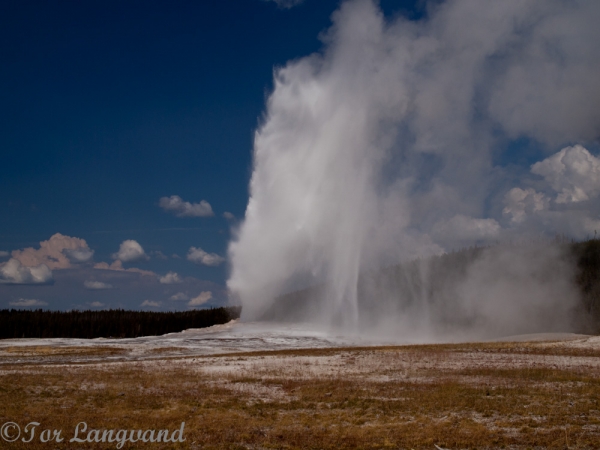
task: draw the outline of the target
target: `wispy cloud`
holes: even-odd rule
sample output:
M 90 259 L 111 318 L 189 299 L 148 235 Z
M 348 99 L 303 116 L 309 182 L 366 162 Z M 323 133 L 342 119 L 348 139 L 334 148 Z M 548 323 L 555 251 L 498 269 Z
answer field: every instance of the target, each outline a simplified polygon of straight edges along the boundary
M 178 292 L 170 297 L 169 300 L 172 301 L 184 301 L 189 300 L 189 296 L 186 294 L 182 292 Z
M 160 307 L 161 303 L 156 301 L 146 300 L 145 300 L 139 305 L 142 307 L 147 307 L 156 308 Z
M 86 289 L 93 290 L 102 290 L 111 289 L 114 287 L 110 284 L 99 281 L 94 281 L 88 280 L 84 282 L 84 286 Z
M 188 306 L 191 307 L 195 307 L 200 306 L 204 304 L 209 301 L 212 297 L 212 292 L 208 291 L 202 291 L 197 297 L 193 298 L 188 302 Z
M 432 229 L 432 234 L 438 242 L 450 243 L 453 242 L 459 245 L 469 242 L 481 242 L 496 238 L 500 235 L 501 227 L 499 223 L 494 219 L 481 219 L 469 217 L 461 214 L 458 214 L 448 220 L 441 221 L 434 225 Z
M 169 257 L 162 252 L 158 250 L 156 251 L 154 251 L 150 252 L 150 255 L 154 258 L 162 260 L 167 260 L 168 258 Z
M 295 6 L 299 5 L 305 1 L 303 0 L 264 0 L 266 1 L 270 1 L 277 4 L 278 7 L 284 9 L 289 9 Z
M 163 276 L 159 276 L 158 279 L 161 284 L 178 284 L 183 282 L 183 281 L 180 276 L 177 273 L 170 271 L 165 275 Z
M 93 267 L 94 269 L 103 270 L 122 271 L 138 273 L 142 275 L 151 276 L 157 276 L 154 272 L 133 267 L 125 269 L 122 264 L 121 260 L 117 260 L 110 264 L 103 262 L 96 263 Z
M 47 302 L 36 299 L 26 299 L 22 298 L 16 301 L 10 302 L 9 301 L 9 305 L 15 307 L 37 307 L 49 305 L 48 304 Z
M 201 249 L 202 248 L 191 247 L 188 252 L 187 257 L 188 260 L 195 263 L 210 266 L 217 266 L 226 260 L 219 255 L 214 253 L 208 253 Z
M 182 200 L 182 198 L 176 195 L 169 197 L 162 197 L 159 201 L 159 205 L 164 211 L 173 213 L 178 217 L 207 217 L 215 215 L 211 206 L 207 201 L 202 200 L 198 203 L 192 203 Z

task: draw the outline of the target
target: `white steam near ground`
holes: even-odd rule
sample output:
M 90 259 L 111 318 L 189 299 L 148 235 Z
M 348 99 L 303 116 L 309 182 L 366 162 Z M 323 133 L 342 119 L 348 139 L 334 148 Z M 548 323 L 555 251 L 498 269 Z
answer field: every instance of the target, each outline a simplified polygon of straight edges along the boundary
M 363 273 L 469 245 L 513 241 L 530 242 L 559 232 L 580 240 L 599 230 L 600 161 L 596 156 L 600 132 L 600 2 L 551 0 L 503 1 L 456 0 L 430 5 L 426 18 L 414 22 L 399 16 L 387 20 L 373 0 L 348 0 L 332 15 L 333 26 L 322 35 L 323 51 L 288 63 L 275 71 L 274 89 L 268 100 L 264 120 L 255 135 L 253 172 L 246 215 L 228 249 L 232 267 L 228 288 L 242 302 L 244 318 L 260 318 L 280 295 L 303 287 L 324 284 L 323 304 L 312 319 L 359 329 L 366 327 L 400 335 L 407 333 L 441 334 L 448 323 L 463 324 L 462 333 L 477 335 L 559 330 L 568 331 L 571 311 L 577 295 L 570 283 L 572 269 L 551 245 L 499 246 L 483 253 L 446 297 L 426 300 L 430 274 L 427 264 L 421 264 L 417 286 L 422 292 L 412 292 L 410 300 L 383 286 L 372 286 L 367 296 L 372 311 L 366 320 L 359 306 L 358 282 Z M 525 161 L 533 148 L 541 155 L 537 161 Z

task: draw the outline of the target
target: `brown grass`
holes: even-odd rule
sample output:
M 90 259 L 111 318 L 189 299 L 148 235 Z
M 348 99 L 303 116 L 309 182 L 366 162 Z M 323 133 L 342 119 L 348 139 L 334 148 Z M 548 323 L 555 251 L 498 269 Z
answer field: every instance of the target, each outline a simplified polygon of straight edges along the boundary
M 77 423 L 84 420 L 91 428 L 118 429 L 175 429 L 185 421 L 185 442 L 181 444 L 128 444 L 123 448 L 318 449 L 441 448 L 597 448 L 600 441 L 600 364 L 595 353 L 521 343 L 474 344 L 281 351 L 177 359 L 96 364 L 4 364 L 0 373 L 0 425 L 11 420 L 22 426 L 32 421 L 40 422 L 42 428 L 63 429 L 63 435 L 70 438 Z M 37 442 L 6 444 L 0 440 L 0 448 L 29 449 L 116 448 L 115 444 L 54 444 Z

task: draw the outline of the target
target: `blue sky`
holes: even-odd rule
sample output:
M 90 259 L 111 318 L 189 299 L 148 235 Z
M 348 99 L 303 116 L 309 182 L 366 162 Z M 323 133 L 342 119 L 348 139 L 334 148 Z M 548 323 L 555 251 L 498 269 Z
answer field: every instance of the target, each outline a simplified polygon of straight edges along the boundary
M 107 282 L 113 289 L 83 289 L 83 282 L 124 274 L 92 269 L 92 264 L 116 261 L 113 257 L 124 240 L 138 241 L 147 257 L 123 263 L 124 268 L 135 267 L 161 275 L 175 271 L 184 281 L 163 294 L 170 296 L 183 292 L 188 299 L 209 290 L 215 295 L 206 305 L 224 301 L 223 289 L 228 269 L 227 261 L 214 266 L 192 263 L 185 258 L 191 246 L 225 257 L 231 228 L 243 216 L 248 196 L 253 136 L 265 107 L 265 100 L 272 87 L 273 68 L 320 49 L 319 33 L 327 28 L 338 1 L 308 0 L 292 8 L 262 0 L 225 0 L 216 2 L 100 1 L 4 1 L 0 7 L 0 81 L 4 87 L 0 96 L 0 149 L 2 156 L 0 215 L 0 262 L 7 262 L 12 251 L 27 248 L 36 249 L 56 233 L 84 240 L 94 253 L 90 261 L 54 271 L 52 285 L 0 284 L 0 307 L 27 306 L 22 300 L 30 300 L 30 305 L 51 308 L 84 307 L 96 301 L 96 307 L 137 307 L 145 299 L 165 307 L 164 298 L 150 295 L 160 284 L 136 290 L 137 280 Z M 181 217 L 158 206 L 161 198 L 175 195 L 192 204 L 205 200 L 215 213 L 209 217 Z M 384 1 L 382 5 L 389 13 L 419 14 L 409 2 Z M 169 308 L 185 308 L 187 303 L 167 304 Z M 223 217 L 225 211 L 235 215 L 234 220 Z

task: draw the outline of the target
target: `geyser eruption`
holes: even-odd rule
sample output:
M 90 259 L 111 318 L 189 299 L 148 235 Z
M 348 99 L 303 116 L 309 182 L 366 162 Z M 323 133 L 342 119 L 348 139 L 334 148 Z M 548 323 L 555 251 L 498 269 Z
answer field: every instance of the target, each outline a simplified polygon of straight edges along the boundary
M 358 285 L 362 274 L 466 245 L 563 232 L 578 238 L 600 228 L 597 212 L 600 177 L 595 168 L 599 160 L 589 152 L 600 134 L 600 26 L 600 2 L 546 0 L 489 2 L 459 0 L 431 5 L 426 18 L 414 22 L 400 16 L 388 21 L 373 0 L 349 0 L 332 15 L 333 26 L 323 35 L 323 51 L 292 62 L 275 71 L 274 89 L 269 98 L 264 121 L 255 135 L 254 164 L 246 216 L 228 250 L 233 269 L 227 287 L 241 299 L 245 318 L 259 318 L 281 294 L 317 284 L 324 301 L 313 319 L 356 327 L 361 321 Z M 424 327 L 477 314 L 485 318 L 495 313 L 498 332 L 522 312 L 536 308 L 536 318 L 568 302 L 570 269 L 562 267 L 550 278 L 546 273 L 524 280 L 510 269 L 497 270 L 498 264 L 527 268 L 530 253 L 547 262 L 558 258 L 555 248 L 545 255 L 517 251 L 512 260 L 505 251 L 489 252 L 452 293 L 453 310 L 450 316 L 442 298 L 419 306 L 418 298 L 426 297 L 428 269 L 421 264 L 418 288 L 410 302 L 394 291 L 377 285 L 365 294 L 382 320 L 395 324 L 393 328 L 418 324 Z M 566 184 L 589 192 L 568 199 L 556 189 Z M 577 142 L 575 159 L 555 161 L 560 150 Z M 545 157 L 545 171 L 529 171 L 529 166 Z M 527 295 L 512 295 L 525 284 Z M 392 303 L 406 307 L 379 307 Z M 484 289 L 492 281 L 493 293 Z

